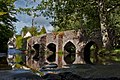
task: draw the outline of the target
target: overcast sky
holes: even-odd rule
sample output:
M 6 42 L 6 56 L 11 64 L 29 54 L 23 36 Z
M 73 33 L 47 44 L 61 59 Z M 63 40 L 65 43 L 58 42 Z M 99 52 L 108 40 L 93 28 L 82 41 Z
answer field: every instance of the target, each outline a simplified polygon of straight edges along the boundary
M 25 14 L 17 14 L 16 17 L 19 21 L 16 23 L 15 23 L 17 34 L 20 34 L 21 29 L 25 26 L 31 26 L 32 24 L 32 17 Z M 45 27 L 48 32 L 52 30 L 53 30 L 53 28 L 50 24 L 49 22 L 53 21 L 51 20 L 53 19 L 48 19 L 48 21 L 45 17 L 41 16 L 36 18 L 35 18 L 34 22 L 35 21 L 36 24 L 37 22 L 36 26 L 41 26 L 39 27 L 45 26 Z M 24 0 L 17 0 L 15 3 L 16 8 L 23 7 L 21 8 L 25 8 L 26 6 L 26 1 Z M 39 3 L 40 3 L 41 0 L 39 0 L 35 3 L 31 2 L 28 3 L 27 7 L 29 7 L 35 6 Z M 33 0 L 28 0 L 31 1 Z

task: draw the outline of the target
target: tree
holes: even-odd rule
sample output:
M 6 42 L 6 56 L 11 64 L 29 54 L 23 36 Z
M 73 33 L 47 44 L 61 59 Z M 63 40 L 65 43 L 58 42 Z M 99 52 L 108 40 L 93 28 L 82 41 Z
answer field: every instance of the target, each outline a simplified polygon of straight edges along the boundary
M 23 11 L 27 11 L 27 13 L 32 12 L 30 11 L 36 12 L 34 11 L 39 11 L 41 16 L 41 14 L 46 17 L 50 16 L 49 17 L 54 19 L 53 23 L 52 21 L 51 23 L 55 29 L 55 30 L 59 31 L 64 30 L 69 30 L 73 29 L 78 30 L 80 28 L 88 29 L 88 30 L 92 32 L 95 28 L 100 29 L 101 29 L 101 33 L 103 44 L 103 46 L 107 49 L 113 48 L 112 47 L 112 41 L 110 40 L 113 40 L 111 36 L 111 29 L 115 29 L 114 27 L 118 25 L 120 22 L 118 19 L 116 22 L 114 22 L 112 17 L 113 15 L 118 16 L 120 17 L 118 12 L 120 12 L 119 10 L 120 8 L 120 1 L 118 0 L 85 0 L 52 0 L 42 0 L 40 5 L 39 3 L 37 7 L 33 9 L 34 8 L 23 9 Z
M 54 18 L 54 20 L 51 24 L 56 28 L 58 28 L 58 30 L 67 30 L 76 29 L 76 30 L 82 27 L 86 28 L 89 27 L 90 29 L 95 27 L 99 27 L 98 23 L 99 21 L 99 19 L 98 12 L 95 12 L 99 9 L 97 7 L 93 7 L 97 4 L 90 4 L 89 5 L 90 1 L 82 0 L 68 0 L 70 1 L 66 0 L 62 0 L 56 1 L 50 0 L 46 1 L 44 0 L 40 3 L 42 3 L 39 7 L 38 5 L 38 9 L 41 8 L 45 9 L 47 11 L 44 11 L 43 15 L 48 16 Z M 92 21 L 92 25 L 91 23 Z
M 38 31 L 38 35 L 45 34 L 46 32 L 46 30 L 44 26 L 43 26 L 40 31 L 39 33 Z
M 21 31 L 22 37 L 26 35 L 26 34 L 29 30 L 27 26 L 24 26 Z
M 116 0 L 112 0 L 112 2 L 108 0 L 99 0 L 98 2 L 99 14 L 100 20 L 101 32 L 103 44 L 106 49 L 112 49 L 112 45 L 111 41 L 112 43 L 111 37 L 112 39 L 110 32 L 109 33 L 110 28 L 114 28 L 109 26 L 111 25 L 109 24 L 111 24 L 109 21 L 108 23 L 111 12 L 109 11 L 114 11 L 114 9 L 118 7 L 119 5 L 120 7 L 120 1 Z
M 32 35 L 32 36 L 36 36 L 38 32 L 38 31 L 37 27 L 30 27 L 29 30 Z
M 15 0 L 1 0 L 0 3 L 0 11 L 2 14 L 0 16 L 0 68 L 3 68 L 8 66 L 7 61 L 6 57 L 7 59 L 7 46 L 8 48 L 7 43 L 10 37 L 12 37 L 14 32 L 14 27 L 12 23 L 12 22 L 16 22 L 17 20 L 14 16 L 13 18 L 14 10 L 14 5 L 13 4 Z
M 6 14 L 6 12 L 0 12 L 0 16 Z
M 33 36 L 37 35 L 38 31 L 38 28 L 36 27 L 32 27 L 34 26 L 30 27 L 24 26 L 26 27 L 22 28 L 21 32 L 24 37 L 28 31 L 29 32 L 30 32 L 32 36 Z
M 99 29 L 101 29 L 101 33 L 103 44 L 103 46 L 107 49 L 111 49 L 112 47 L 112 41 L 110 40 L 113 40 L 111 36 L 110 29 L 114 29 L 114 27 L 112 26 L 117 26 L 119 24 L 117 23 L 116 23 L 113 25 L 114 21 L 111 20 L 113 19 L 110 19 L 113 14 L 118 16 L 120 14 L 116 13 L 119 11 L 120 7 L 120 1 L 118 0 L 86 0 L 57 0 L 59 1 L 53 0 L 47 0 L 49 1 L 44 0 L 40 3 L 43 3 L 37 7 L 38 9 L 43 10 L 41 9 L 45 10 L 43 14 L 43 15 L 52 17 L 54 18 L 54 22 L 53 20 L 52 24 L 58 31 L 61 30 L 68 30 L 72 29 L 87 28 L 88 30 L 88 27 L 91 31 L 96 28 Z
M 21 49 L 23 44 L 23 37 L 20 35 L 16 35 L 16 47 L 17 49 Z

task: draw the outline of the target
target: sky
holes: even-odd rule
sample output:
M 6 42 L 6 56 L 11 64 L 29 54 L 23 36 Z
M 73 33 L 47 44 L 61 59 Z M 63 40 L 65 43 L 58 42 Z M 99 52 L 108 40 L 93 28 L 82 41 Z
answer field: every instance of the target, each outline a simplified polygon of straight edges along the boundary
M 19 12 L 16 16 L 16 17 L 19 21 L 13 24 L 16 26 L 16 31 L 17 33 L 15 34 L 20 34 L 20 32 L 24 26 L 32 26 L 32 17 L 26 14 L 19 14 Z M 46 29 L 48 33 L 49 32 L 53 30 L 53 28 L 50 23 L 52 20 L 51 18 L 47 19 L 45 17 L 41 16 L 39 17 L 38 17 L 34 19 L 35 23 L 37 23 L 36 26 L 40 26 L 40 29 L 43 25 Z M 26 6 L 26 2 L 27 0 L 25 1 L 26 0 L 17 0 L 15 3 L 15 7 L 17 8 L 22 7 L 20 8 L 25 8 Z M 31 2 L 27 3 L 27 7 L 32 7 L 32 6 L 36 7 L 37 4 L 41 2 L 41 0 L 37 0 L 37 2 L 35 3 L 31 1 L 33 0 L 28 0 L 29 1 Z

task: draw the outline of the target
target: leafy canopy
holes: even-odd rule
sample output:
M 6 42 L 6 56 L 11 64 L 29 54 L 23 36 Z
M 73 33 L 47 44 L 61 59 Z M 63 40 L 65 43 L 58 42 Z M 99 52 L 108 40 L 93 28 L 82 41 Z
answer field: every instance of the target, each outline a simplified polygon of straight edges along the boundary
M 0 44 L 6 43 L 11 36 L 12 38 L 14 31 L 14 27 L 12 22 L 16 22 L 18 20 L 12 15 L 16 14 L 14 12 L 14 4 L 13 4 L 15 0 L 0 0 Z

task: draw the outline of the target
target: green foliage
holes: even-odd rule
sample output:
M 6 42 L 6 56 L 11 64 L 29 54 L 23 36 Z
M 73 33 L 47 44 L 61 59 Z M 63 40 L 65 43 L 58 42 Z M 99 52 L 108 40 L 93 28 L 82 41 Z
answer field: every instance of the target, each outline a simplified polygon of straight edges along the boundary
M 0 12 L 0 16 L 8 13 L 6 12 Z
M 38 29 L 36 27 L 32 27 L 30 28 L 29 29 L 29 30 L 32 35 L 33 36 L 37 35 L 37 33 Z
M 1 24 L 0 25 L 0 42 L 5 42 L 6 43 L 11 36 L 12 38 L 13 32 L 12 30 L 8 28 L 9 27 Z
M 15 11 L 14 8 L 14 6 L 13 1 L 16 1 L 14 0 L 12 0 L 10 3 L 9 0 L 8 1 L 4 0 L 1 0 L 0 3 L 0 12 L 6 12 L 6 14 L 0 16 L 0 22 L 3 22 L 4 25 L 8 26 L 9 29 L 14 29 L 12 22 L 16 22 L 17 21 L 15 17 L 13 17 L 14 13 L 13 11 Z M 11 17 L 11 15 L 12 15 L 12 16 Z
M 59 50 L 58 53 L 59 56 L 63 56 L 63 51 L 61 50 Z
M 30 32 L 32 36 L 36 36 L 38 32 L 38 31 L 37 27 L 30 27 L 25 26 L 23 29 L 22 27 L 21 34 L 22 32 L 24 37 L 28 31 L 29 32 Z
M 116 49 L 114 50 L 110 51 L 114 54 L 120 54 L 120 49 Z
M 21 65 L 17 63 L 16 65 L 15 63 L 15 68 L 20 69 L 22 66 Z
M 40 31 L 39 33 L 38 31 L 38 35 L 45 34 L 46 32 L 46 30 L 44 26 L 43 26 Z
M 7 51 L 8 47 L 7 45 L 9 38 L 11 38 L 13 36 L 14 32 L 14 27 L 12 23 L 12 22 L 16 22 L 17 21 L 13 14 L 15 13 L 13 13 L 14 9 L 13 4 L 14 6 L 13 2 L 15 1 L 11 0 L 11 3 L 10 1 L 9 3 L 10 0 L 0 0 L 0 53 L 7 53 L 8 49 Z M 3 57 L 1 57 L 0 60 L 0 64 L 3 64 L 4 68 L 6 66 L 7 67 L 8 66 L 7 63 L 7 58 L 6 60 L 7 56 Z
M 56 31 L 69 30 L 73 29 L 78 30 L 76 29 L 82 28 L 86 29 L 86 28 L 92 31 L 95 28 L 100 29 L 100 17 L 99 13 L 100 15 L 99 8 L 99 1 L 93 0 L 88 0 L 90 1 L 84 0 L 58 0 L 60 1 L 52 0 L 42 0 L 40 5 L 39 3 L 38 6 L 33 8 L 34 7 L 30 8 L 21 8 L 22 11 L 27 13 L 34 12 L 36 17 L 37 17 L 42 14 L 43 16 L 47 18 L 50 17 L 48 18 L 52 18 L 54 19 L 52 23 L 51 21 L 51 25 L 53 25 L 55 30 Z M 120 17 L 119 12 L 120 14 L 120 12 L 119 8 L 120 10 L 119 4 L 120 6 L 120 1 L 118 0 L 111 0 L 113 1 L 108 0 L 104 0 L 105 8 L 106 11 L 107 9 L 107 14 L 106 16 L 108 21 L 107 22 L 108 26 L 112 27 L 113 28 L 117 27 L 118 28 L 120 22 L 118 17 Z M 39 14 L 35 13 L 38 11 L 39 11 Z M 33 2 L 35 2 L 34 0 Z
M 97 56 L 98 56 L 99 60 L 99 63 L 106 64 L 113 62 L 120 62 L 120 49 L 108 50 L 104 49 L 100 49 Z
M 0 44 L 3 45 L 1 44 L 8 43 L 6 42 L 10 39 L 9 38 L 13 36 L 14 31 L 14 27 L 12 23 L 12 22 L 16 22 L 17 21 L 15 17 L 13 17 L 14 12 L 13 14 L 14 8 L 14 4 L 13 4 L 15 0 L 0 0 L 0 10 L 1 14 L 5 14 L 4 15 L 0 15 Z
M 22 33 L 24 37 L 25 35 L 29 30 L 30 29 L 26 26 L 22 28 L 21 33 L 21 35 Z
M 102 48 L 104 49 L 100 49 L 98 53 L 101 53 L 99 54 L 104 53 L 106 52 L 106 49 Z
M 73 29 L 77 30 L 81 28 L 90 30 L 90 32 L 93 32 L 93 29 L 103 30 L 101 31 L 102 36 L 102 40 L 104 43 L 104 47 L 108 48 L 112 48 L 112 43 L 110 42 L 113 42 L 111 38 L 112 36 L 111 37 L 112 32 L 108 30 L 110 30 L 111 29 L 116 29 L 117 34 L 119 34 L 120 28 L 119 30 L 120 23 L 119 17 L 120 18 L 119 12 L 120 14 L 120 9 L 119 4 L 120 6 L 120 1 L 118 0 L 96 0 L 98 1 L 94 0 L 61 0 L 57 1 L 51 0 L 45 1 L 47 0 L 43 0 L 39 6 L 38 7 L 39 10 L 44 10 L 43 14 L 45 17 L 48 16 L 54 18 L 54 21 L 50 23 L 54 26 L 56 32 L 57 31 L 69 30 Z M 108 37 L 106 39 L 105 36 L 107 33 L 108 35 Z M 105 29 L 108 31 L 104 32 L 103 32 L 104 30 Z M 106 42 L 104 41 L 105 39 L 107 40 Z M 105 45 L 109 45 L 110 46 L 105 46 Z M 89 34 L 88 31 L 87 33 Z
M 29 27 L 25 26 L 23 29 L 22 27 L 21 34 L 22 32 L 24 37 L 28 31 L 30 32 L 32 36 L 36 36 L 39 35 L 47 33 L 46 32 L 46 30 L 44 26 L 41 28 L 40 32 L 39 32 L 37 27 Z
M 16 46 L 18 49 L 22 48 L 23 43 L 23 39 L 21 35 L 17 35 L 16 38 Z
M 94 1 L 90 1 L 76 0 L 78 1 L 68 0 L 70 1 L 66 0 L 57 1 L 49 0 L 47 1 L 43 0 L 41 4 L 42 5 L 37 6 L 40 7 L 45 10 L 43 14 L 43 15 L 48 16 L 54 18 L 54 20 L 51 24 L 56 28 L 58 28 L 58 31 L 63 30 L 69 30 L 74 29 L 76 30 L 83 27 L 83 26 L 87 28 L 99 27 L 98 21 L 99 23 L 98 8 L 95 6 L 96 4 L 89 4 L 93 2 L 94 3 Z M 92 25 L 91 23 L 92 21 Z
M 16 54 L 15 57 L 15 62 L 17 63 L 22 62 L 22 56 L 20 54 Z

